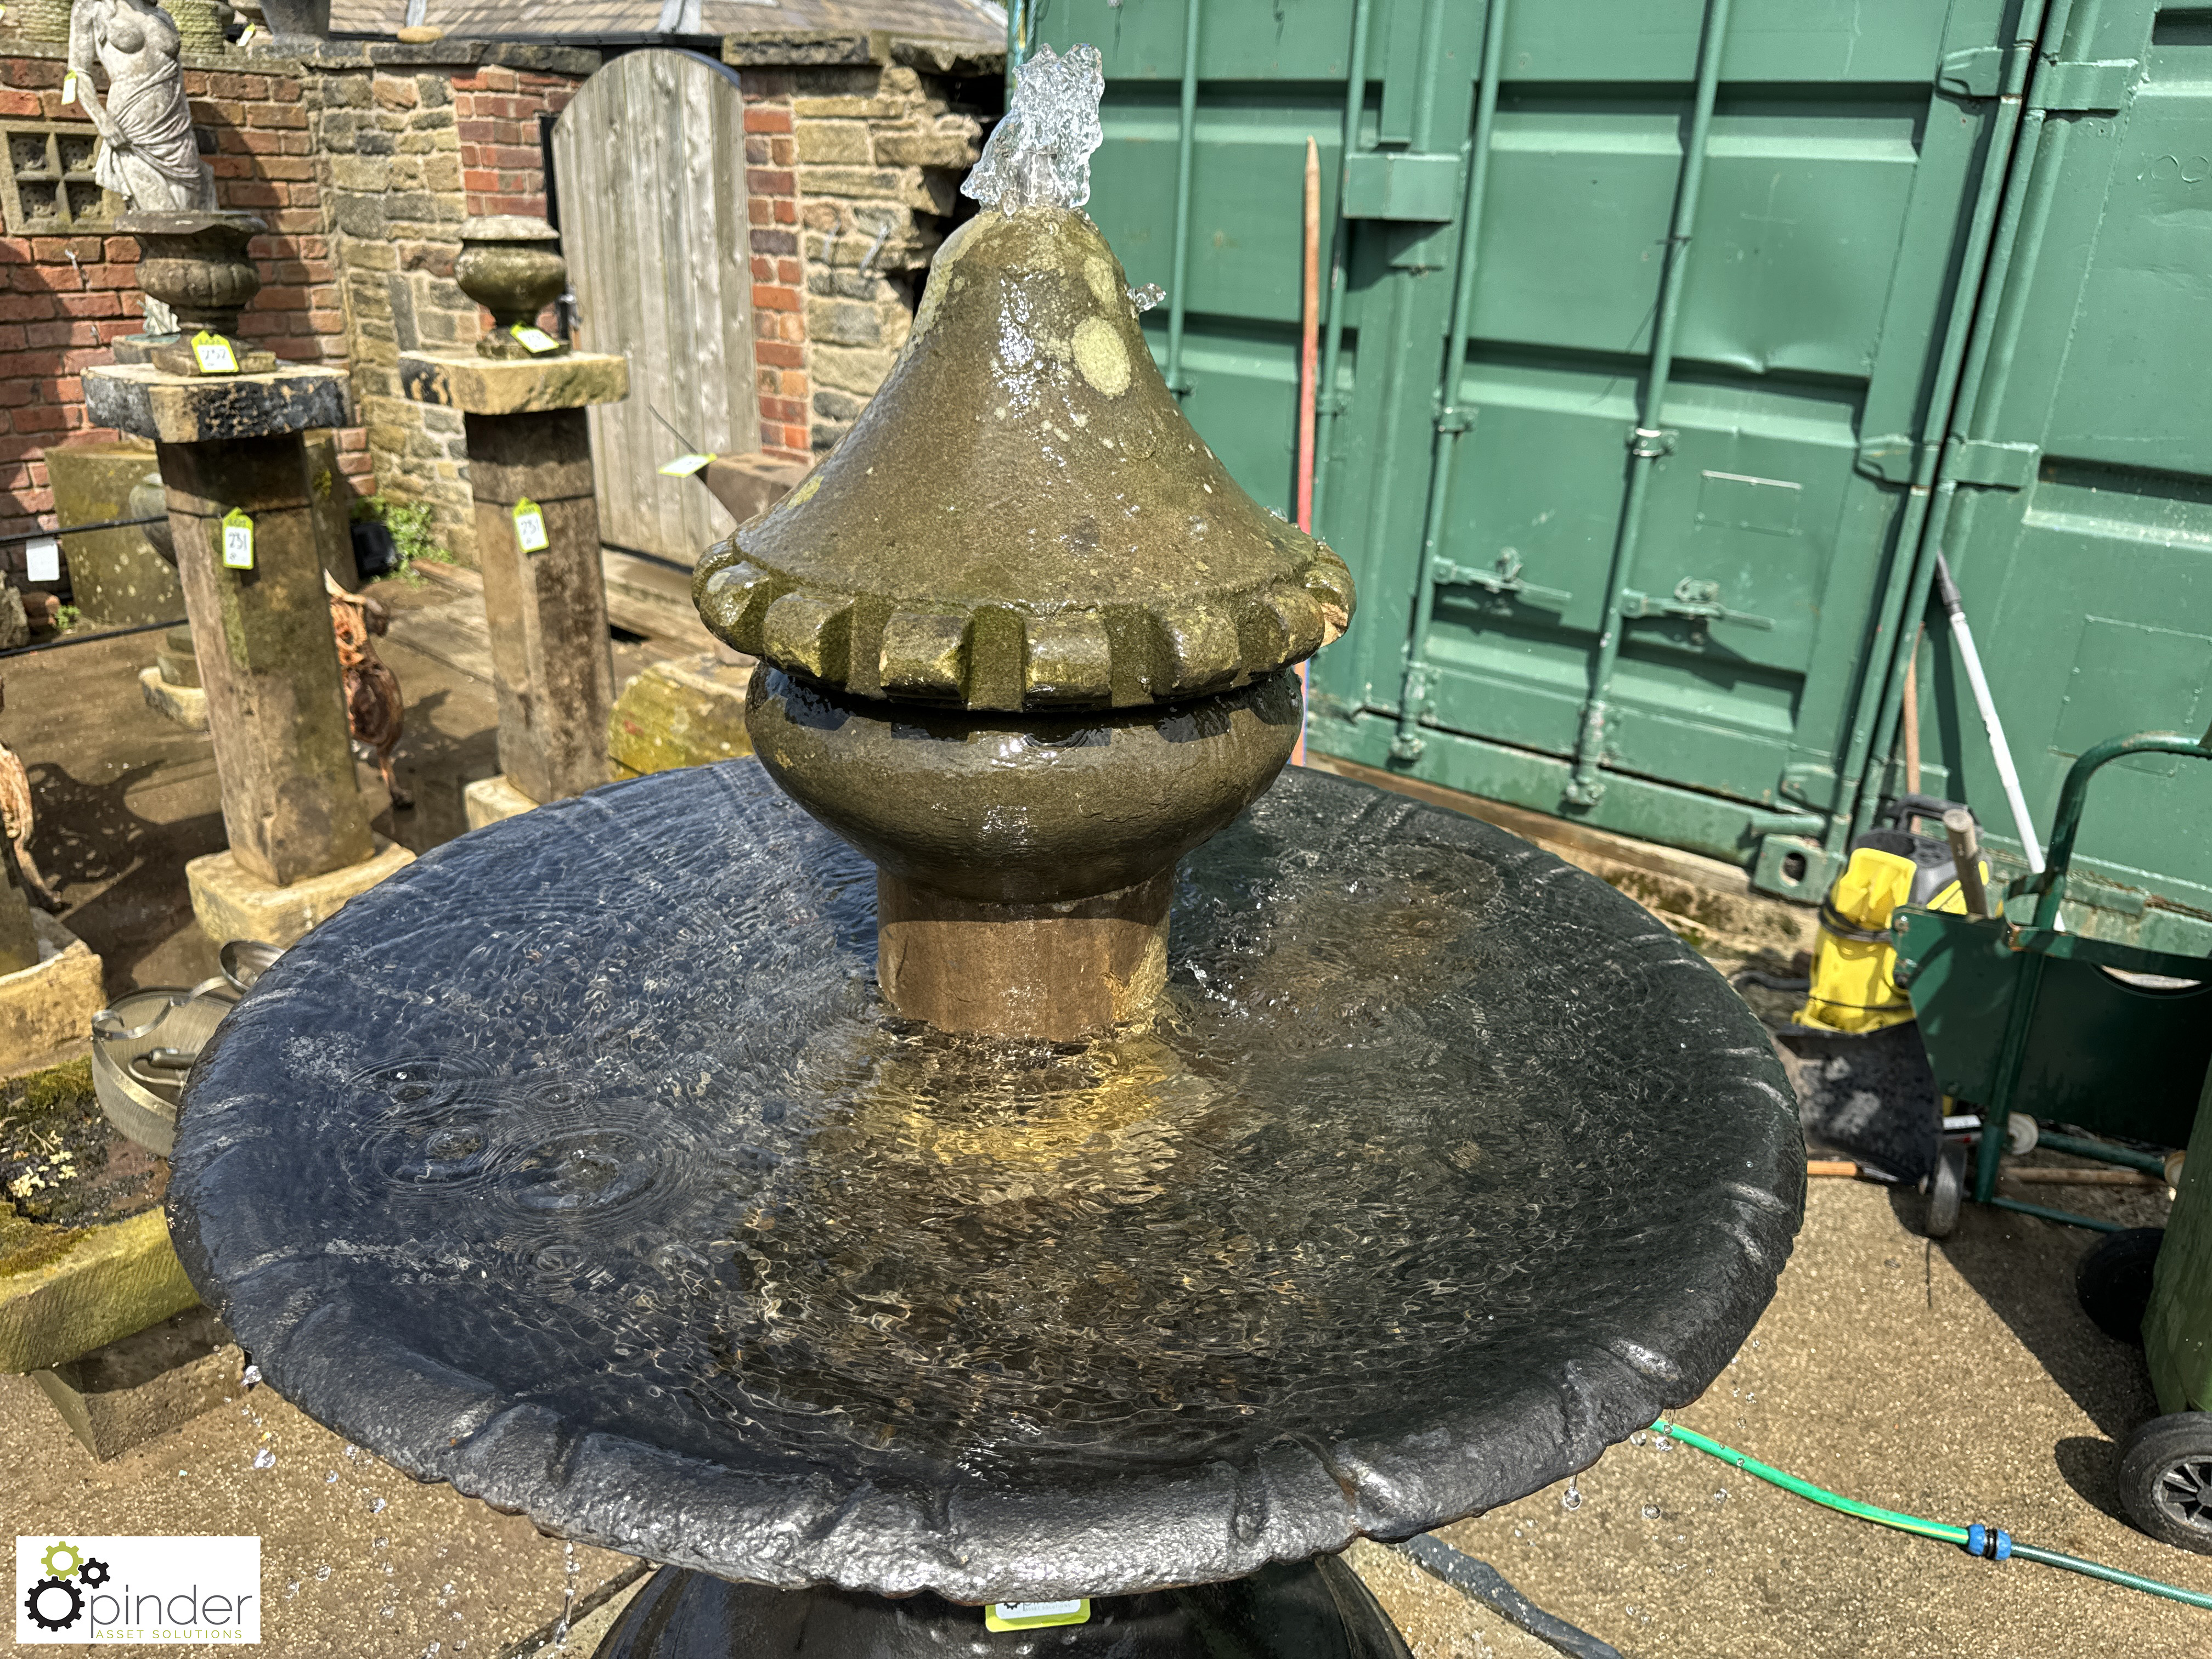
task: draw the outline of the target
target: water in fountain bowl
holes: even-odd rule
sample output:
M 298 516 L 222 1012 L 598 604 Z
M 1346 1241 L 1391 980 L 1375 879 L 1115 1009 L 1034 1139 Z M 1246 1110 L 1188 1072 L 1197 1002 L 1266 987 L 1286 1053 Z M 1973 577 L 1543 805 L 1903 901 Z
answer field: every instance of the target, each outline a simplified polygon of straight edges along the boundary
M 595 1541 L 738 1578 L 1014 1600 L 1201 1581 L 1454 1518 L 1553 1481 L 1710 1380 L 1765 1305 L 1797 1223 L 1803 1170 L 1794 1107 L 1759 1026 L 1721 981 L 1650 915 L 1596 880 L 1487 824 L 1301 770 L 1182 866 L 1167 999 L 1151 1024 L 1076 1044 L 952 1037 L 893 1017 L 873 988 L 873 871 L 741 763 L 623 784 L 465 837 L 351 903 L 272 969 L 208 1048 L 188 1092 L 171 1193 L 185 1261 L 281 1393 L 391 1461 Z

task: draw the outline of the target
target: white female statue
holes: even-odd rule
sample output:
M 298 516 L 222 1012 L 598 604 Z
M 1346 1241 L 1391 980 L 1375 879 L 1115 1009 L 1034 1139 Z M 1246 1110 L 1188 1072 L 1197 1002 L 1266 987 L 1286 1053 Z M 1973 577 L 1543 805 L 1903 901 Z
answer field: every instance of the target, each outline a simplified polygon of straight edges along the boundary
M 133 211 L 211 210 L 218 207 L 211 169 L 198 155 L 183 82 L 179 31 L 167 13 L 151 0 L 73 0 L 69 68 L 76 74 L 77 99 L 103 140 L 94 166 L 98 184 L 121 195 Z M 174 319 L 167 307 L 149 297 L 145 306 L 148 332 L 174 332 Z M 104 70 L 108 86 L 104 100 L 94 88 L 94 68 Z

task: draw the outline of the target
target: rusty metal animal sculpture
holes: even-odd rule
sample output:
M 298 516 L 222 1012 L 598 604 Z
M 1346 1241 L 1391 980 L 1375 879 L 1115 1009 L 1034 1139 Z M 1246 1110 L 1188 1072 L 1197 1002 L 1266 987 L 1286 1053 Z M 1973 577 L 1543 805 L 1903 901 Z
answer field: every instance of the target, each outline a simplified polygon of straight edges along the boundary
M 30 898 L 50 913 L 61 908 L 60 902 L 39 868 L 28 846 L 35 828 L 30 784 L 23 762 L 11 749 L 0 742 L 0 826 L 12 845 Z M 4 682 L 0 682 L 0 708 L 4 708 Z
M 411 808 L 413 797 L 398 785 L 393 771 L 392 754 L 404 730 L 404 700 L 398 678 L 376 655 L 372 640 L 388 632 L 390 615 L 380 603 L 365 595 L 349 593 L 325 573 L 325 581 L 342 675 L 350 736 L 374 754 L 394 810 Z

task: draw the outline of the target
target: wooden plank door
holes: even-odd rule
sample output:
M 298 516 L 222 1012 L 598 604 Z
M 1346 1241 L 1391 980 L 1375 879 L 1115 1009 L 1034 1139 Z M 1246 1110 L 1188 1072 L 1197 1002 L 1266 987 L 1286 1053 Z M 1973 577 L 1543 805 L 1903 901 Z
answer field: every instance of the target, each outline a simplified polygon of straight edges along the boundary
M 628 356 L 631 392 L 625 403 L 591 410 L 602 537 L 610 546 L 690 562 L 735 526 L 696 479 L 664 477 L 656 468 L 690 447 L 709 453 L 745 453 L 758 447 L 745 192 L 742 94 L 734 72 L 696 52 L 652 49 L 619 56 L 588 80 L 557 119 L 553 153 L 565 253 L 580 309 L 577 348 Z

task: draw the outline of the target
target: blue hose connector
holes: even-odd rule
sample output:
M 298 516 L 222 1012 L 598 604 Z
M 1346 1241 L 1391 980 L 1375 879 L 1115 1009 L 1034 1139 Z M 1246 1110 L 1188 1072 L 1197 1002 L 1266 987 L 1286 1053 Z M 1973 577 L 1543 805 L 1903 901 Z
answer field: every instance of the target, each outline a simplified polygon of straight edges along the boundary
M 2002 1528 L 1991 1529 L 1978 1522 L 1968 1524 L 1965 1546 L 1967 1553 L 1978 1559 L 1986 1559 L 2002 1562 L 2009 1559 L 2012 1553 L 2012 1540 L 2008 1532 Z

